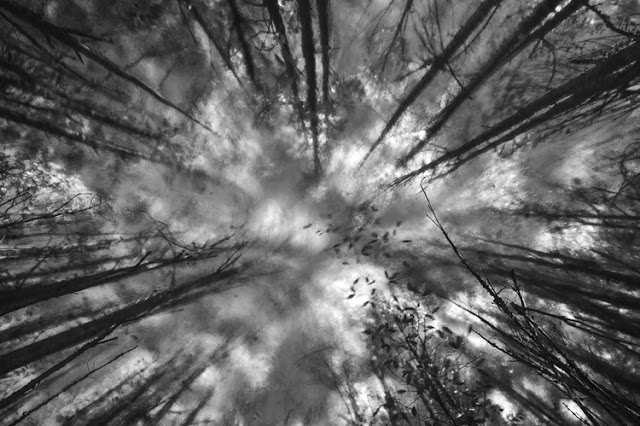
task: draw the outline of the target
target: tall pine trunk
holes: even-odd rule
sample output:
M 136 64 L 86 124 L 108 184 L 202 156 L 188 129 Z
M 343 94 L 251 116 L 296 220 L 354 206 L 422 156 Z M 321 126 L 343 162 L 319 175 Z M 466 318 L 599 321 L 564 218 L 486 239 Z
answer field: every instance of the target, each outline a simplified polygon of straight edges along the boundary
M 316 66 L 314 40 L 312 23 L 311 6 L 309 0 L 298 0 L 298 11 L 301 28 L 302 51 L 305 62 L 305 66 L 307 87 L 307 100 L 313 145 L 313 152 L 314 172 L 317 179 L 321 173 L 321 167 L 319 155 L 319 133 L 318 126 L 317 101 Z
M 286 73 L 290 82 L 293 97 L 296 110 L 297 110 L 300 122 L 303 128 L 305 127 L 303 106 L 300 98 L 296 63 L 293 56 L 287 34 L 285 25 L 281 15 L 278 0 L 263 0 L 268 11 L 270 19 L 276 30 L 278 37 L 280 48 L 285 64 Z
M 379 136 L 373 144 L 362 161 L 363 164 L 369 156 L 395 126 L 406 111 L 417 99 L 424 90 L 431 84 L 434 79 L 450 60 L 453 56 L 469 38 L 473 33 L 485 20 L 494 9 L 500 6 L 503 0 L 484 0 L 456 33 L 441 53 L 434 58 L 432 64 L 425 74 L 418 82 L 405 96 L 387 122 L 384 128 Z
M 426 131 L 426 136 L 405 154 L 399 161 L 399 165 L 404 165 L 416 155 L 432 138 L 438 134 L 451 117 L 465 101 L 471 97 L 482 84 L 492 76 L 505 62 L 519 53 L 534 40 L 529 35 L 539 25 L 561 4 L 563 0 L 544 0 L 536 6 L 532 13 L 525 18 L 516 29 L 500 46 L 471 81 L 440 111 Z M 564 19 L 557 19 L 553 21 L 553 25 L 543 25 L 544 32 L 539 32 L 538 37 L 543 37 L 572 14 L 567 14 Z

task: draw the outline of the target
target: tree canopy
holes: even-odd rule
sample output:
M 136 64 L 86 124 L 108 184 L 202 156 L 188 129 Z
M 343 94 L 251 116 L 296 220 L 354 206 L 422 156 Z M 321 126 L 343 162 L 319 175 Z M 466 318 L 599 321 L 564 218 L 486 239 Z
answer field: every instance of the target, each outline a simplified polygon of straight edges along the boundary
M 634 0 L 150 0 L 0 0 L 0 357 L 0 416 L 7 425 L 475 425 L 637 425 L 640 420 L 640 269 L 640 145 L 637 121 L 640 96 L 640 2 Z

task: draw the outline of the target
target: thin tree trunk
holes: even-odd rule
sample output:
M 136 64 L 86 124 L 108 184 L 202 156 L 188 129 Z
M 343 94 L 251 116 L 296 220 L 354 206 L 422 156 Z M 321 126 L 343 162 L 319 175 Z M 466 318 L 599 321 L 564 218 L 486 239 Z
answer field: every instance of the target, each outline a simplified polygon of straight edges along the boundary
M 231 11 L 234 26 L 240 44 L 248 76 L 252 83 L 256 88 L 260 87 L 256 77 L 256 68 L 253 59 L 249 43 L 243 28 L 246 22 L 239 9 L 235 0 L 228 0 Z
M 33 117 L 33 114 L 25 115 L 16 111 L 16 109 L 10 109 L 0 106 L 0 117 L 9 121 L 25 125 L 34 129 L 42 131 L 49 135 L 62 137 L 73 142 L 77 142 L 84 145 L 97 150 L 103 150 L 124 158 L 135 158 L 144 159 L 153 162 L 157 162 L 169 165 L 173 163 L 168 160 L 165 161 L 156 159 L 128 148 L 113 145 L 107 142 L 99 143 L 81 134 L 59 127 L 52 123 L 46 122 L 46 119 Z M 5 228 L 7 226 L 0 226 Z
M 46 370 L 17 390 L 0 401 L 0 410 L 4 409 L 18 400 L 27 393 L 35 388 L 44 380 L 48 377 L 64 368 L 64 367 L 83 354 L 92 348 L 98 345 L 112 332 L 108 329 L 89 342 L 76 350 L 65 358 Z
M 207 404 L 212 397 L 214 393 L 214 389 L 209 389 L 205 394 L 201 400 L 195 408 L 191 411 L 182 424 L 182 426 L 191 426 L 194 422 L 197 416 Z
M 190 0 L 179 0 L 190 12 L 197 23 L 199 24 L 218 53 L 226 67 L 232 72 L 238 82 L 242 87 L 242 83 L 235 69 L 228 54 L 218 40 L 218 37 L 213 32 L 209 25 L 194 3 L 193 5 Z
M 413 4 L 413 0 L 406 0 L 405 6 L 402 13 L 400 20 L 396 26 L 396 29 L 393 36 L 391 41 L 384 55 L 380 73 L 381 74 L 383 73 L 392 50 L 401 34 L 404 30 Z
M 329 103 L 329 87 L 330 65 L 330 58 L 329 54 L 330 46 L 330 31 L 329 24 L 330 0 L 316 0 L 318 15 L 319 26 L 323 73 L 322 80 L 323 102 L 323 107 L 325 114 L 327 114 Z
M 465 144 L 439 157 L 418 169 L 398 179 L 396 184 L 405 182 L 427 171 L 432 170 L 447 162 L 461 157 L 502 134 L 510 129 L 515 128 L 482 150 L 483 153 L 488 149 L 493 148 L 538 125 L 576 108 L 592 97 L 598 96 L 607 91 L 627 84 L 635 78 L 635 74 L 640 66 L 634 63 L 640 59 L 640 43 L 636 42 L 632 45 L 609 57 L 598 65 L 560 86 L 552 90 L 530 103 Z M 534 116 L 546 109 L 540 116 Z
M 487 17 L 493 9 L 499 7 L 503 0 L 484 0 L 473 13 L 465 22 L 450 41 L 442 52 L 434 58 L 431 66 L 425 74 L 411 90 L 407 94 L 402 100 L 390 118 L 379 136 L 373 144 L 362 161 L 361 166 L 395 126 L 402 116 L 413 103 L 420 95 L 432 82 L 438 74 L 451 59 L 451 58 Z
M 277 32 L 281 51 L 284 59 L 286 72 L 289 79 L 296 109 L 298 113 L 300 122 L 303 128 L 305 127 L 304 118 L 304 113 L 299 93 L 297 70 L 296 64 L 293 56 L 287 35 L 285 26 L 280 11 L 278 0 L 263 0 L 268 11 L 271 20 Z
M 234 270 L 218 270 L 218 271 L 179 287 L 154 294 L 143 300 L 117 310 L 101 317 L 19 348 L 5 354 L 0 355 L 0 376 L 57 352 L 74 346 L 127 322 L 133 321 L 159 307 L 170 300 L 183 296 L 189 292 L 204 286 L 212 285 L 213 281 L 220 281 L 234 274 Z
M 178 257 L 160 262 L 151 262 L 88 275 L 52 283 L 47 283 L 9 290 L 0 290 L 0 316 L 34 304 L 91 288 L 108 284 L 171 265 L 175 265 L 216 256 L 216 253 L 208 253 L 204 255 L 191 257 Z
M 544 0 L 536 6 L 530 15 L 525 18 L 511 36 L 506 39 L 473 79 L 438 113 L 431 125 L 427 128 L 425 137 L 398 161 L 400 165 L 404 165 L 410 160 L 442 129 L 449 119 L 468 98 L 508 60 L 523 50 L 533 39 L 530 34 L 557 6 L 561 4 L 563 0 Z M 543 25 L 544 32 L 536 32 L 541 38 L 572 14 L 565 14 L 563 19 L 555 19 L 552 25 Z
M 27 23 L 40 32 L 48 38 L 50 37 L 55 39 L 75 52 L 78 56 L 83 55 L 124 80 L 139 88 L 150 95 L 161 103 L 177 111 L 190 120 L 213 133 L 212 129 L 185 110 L 174 103 L 166 99 L 152 88 L 136 77 L 124 71 L 116 64 L 78 41 L 66 31 L 44 20 L 38 15 L 32 11 L 24 7 L 8 2 L 4 2 L 0 4 L 0 10 L 4 10 L 15 16 L 22 21 Z
M 307 101 L 309 109 L 311 133 L 312 133 L 313 147 L 314 172 L 317 179 L 321 173 L 321 168 L 319 156 L 319 145 L 318 122 L 316 89 L 316 66 L 314 40 L 312 22 L 311 8 L 309 0 L 298 0 L 298 11 L 301 28 L 302 50 L 305 61 L 305 65 L 307 86 Z
M 35 95 L 52 100 L 57 103 L 56 109 L 59 113 L 62 110 L 72 112 L 76 112 L 99 123 L 106 125 L 129 134 L 149 139 L 159 139 L 163 136 L 159 133 L 154 133 L 150 130 L 140 128 L 130 121 L 129 122 L 121 116 L 116 116 L 106 111 L 100 111 L 93 105 L 78 101 L 62 91 L 55 88 L 50 88 L 33 81 L 26 80 L 22 77 L 17 79 L 2 75 L 3 83 L 21 91 L 20 95 Z M 0 68 L 6 68 L 8 65 L 0 61 Z
M 25 412 L 22 413 L 20 417 L 13 421 L 9 426 L 15 426 L 19 424 L 32 414 L 75 386 L 83 381 L 96 372 L 110 365 L 134 350 L 138 348 L 135 346 L 120 353 L 98 367 L 93 368 L 87 373 L 86 373 L 67 385 L 58 392 L 39 403 L 34 407 Z

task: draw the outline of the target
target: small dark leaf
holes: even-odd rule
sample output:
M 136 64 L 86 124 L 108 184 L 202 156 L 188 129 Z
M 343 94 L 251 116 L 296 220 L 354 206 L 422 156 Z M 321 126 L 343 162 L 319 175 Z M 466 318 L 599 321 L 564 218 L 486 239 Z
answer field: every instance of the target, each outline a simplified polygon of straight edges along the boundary
M 413 241 L 409 239 L 405 239 L 407 240 L 402 240 L 403 243 L 410 243 Z
M 411 408 L 411 412 L 414 417 L 417 417 L 417 410 L 415 406 L 414 406 Z
M 307 229 L 311 227 L 312 225 L 312 223 L 310 223 L 306 225 L 302 228 L 304 229 Z
M 355 297 L 355 293 L 352 294 L 347 297 L 347 299 L 351 299 L 351 298 Z
M 431 314 L 435 314 L 440 308 L 440 306 L 438 306 L 432 310 L 431 313 Z

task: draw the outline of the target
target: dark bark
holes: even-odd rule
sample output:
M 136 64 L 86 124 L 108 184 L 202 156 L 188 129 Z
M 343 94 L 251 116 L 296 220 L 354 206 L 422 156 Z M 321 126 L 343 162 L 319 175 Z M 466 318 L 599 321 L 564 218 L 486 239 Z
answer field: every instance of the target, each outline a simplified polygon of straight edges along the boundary
M 107 330 L 111 330 L 125 323 L 137 320 L 170 301 L 184 296 L 190 292 L 206 286 L 213 286 L 217 283 L 233 275 L 235 271 L 220 269 L 208 275 L 172 289 L 156 293 L 143 300 L 121 308 L 116 311 L 75 327 L 47 337 L 7 353 L 0 356 L 0 376 L 60 351 L 82 343 L 87 340 L 91 339 Z
M 182 256 L 158 262 L 150 262 L 103 272 L 51 283 L 46 283 L 8 290 L 0 290 L 0 316 L 31 305 L 55 298 L 60 297 L 95 287 L 113 283 L 164 267 L 215 257 L 217 253 L 208 253 L 190 257 Z
M 27 23 L 46 37 L 55 39 L 72 50 L 80 58 L 82 55 L 90 59 L 108 71 L 139 88 L 161 103 L 177 111 L 190 120 L 213 133 L 213 130 L 205 124 L 193 116 L 187 111 L 174 103 L 166 99 L 145 83 L 134 76 L 124 71 L 115 63 L 81 43 L 67 31 L 42 19 L 39 15 L 26 8 L 12 3 L 5 2 L 0 4 L 0 9 L 8 12 L 22 21 Z
M 417 99 L 424 90 L 431 84 L 434 79 L 450 60 L 453 56 L 496 7 L 499 7 L 503 0 L 484 0 L 473 13 L 465 22 L 440 54 L 435 57 L 431 66 L 425 74 L 400 102 L 397 108 L 389 119 L 380 135 L 373 144 L 362 161 L 362 165 L 370 155 L 395 126 L 402 116 L 407 110 Z
M 133 123 L 120 116 L 115 116 L 108 110 L 101 110 L 89 104 L 85 101 L 79 101 L 73 98 L 68 94 L 56 88 L 52 88 L 23 78 L 17 79 L 2 75 L 3 83 L 20 90 L 22 95 L 28 96 L 35 95 L 44 97 L 56 103 L 55 111 L 60 112 L 64 111 L 71 113 L 75 112 L 93 120 L 97 123 L 103 124 L 128 134 L 149 139 L 160 139 L 162 135 L 151 130 L 138 127 Z M 0 68 L 4 68 L 7 65 L 0 61 Z M 54 111 L 53 106 L 50 110 Z
M 225 50 L 222 44 L 218 41 L 218 37 L 215 33 L 199 10 L 198 7 L 189 0 L 179 0 L 190 12 L 194 19 L 200 26 L 203 30 L 211 43 L 215 48 L 227 69 L 232 72 L 235 77 L 242 86 L 242 83 L 239 78 L 228 54 Z
M 330 29 L 329 25 L 330 0 L 316 0 L 317 7 L 321 49 L 323 74 L 322 81 L 323 107 L 326 115 L 329 105 L 329 87 L 330 65 L 330 58 L 329 54 L 330 46 Z M 412 2 L 414 0 L 408 0 Z
M 94 347 L 98 345 L 112 332 L 109 328 L 91 341 L 76 350 L 72 353 L 43 372 L 23 386 L 6 397 L 0 400 L 0 411 L 17 401 L 23 396 L 36 387 L 46 378 L 59 371 L 83 354 Z
M 596 97 L 607 91 L 616 89 L 629 84 L 637 75 L 637 71 L 640 65 L 634 63 L 640 59 L 640 42 L 634 44 L 614 54 L 596 66 L 562 85 L 548 92 L 519 110 L 507 118 L 496 124 L 472 140 L 455 149 L 450 151 L 418 169 L 398 179 L 396 184 L 405 182 L 427 171 L 432 170 L 449 161 L 459 159 L 462 155 L 467 154 L 496 137 L 503 135 L 476 154 L 470 154 L 466 161 L 489 149 L 493 148 L 538 125 L 558 117 L 563 114 L 575 109 L 591 98 Z
M 513 33 L 505 40 L 491 57 L 482 67 L 480 71 L 467 84 L 438 114 L 426 130 L 426 136 L 405 154 L 399 161 L 399 165 L 404 165 L 416 155 L 432 138 L 438 134 L 451 117 L 465 101 L 473 95 L 477 89 L 499 69 L 507 61 L 522 51 L 533 39 L 530 34 L 563 1 L 560 0 L 543 0 L 520 24 Z M 544 32 L 538 32 L 538 37 L 543 37 L 572 14 L 564 14 L 562 19 L 553 19 L 553 25 L 543 25 Z
M 413 5 L 413 0 L 406 0 L 404 8 L 399 21 L 396 27 L 394 34 L 390 43 L 384 55 L 380 71 L 380 74 L 384 73 L 388 59 L 394 47 L 400 36 L 404 31 L 408 20 L 409 14 Z
M 317 102 L 316 65 L 314 41 L 311 10 L 311 6 L 309 0 L 298 0 L 298 11 L 301 28 L 302 51 L 305 62 L 307 89 L 307 101 L 309 112 L 310 125 L 313 143 L 313 150 L 314 170 L 316 178 L 320 176 L 321 172 L 321 168 L 319 154 L 319 134 L 318 125 Z
M 114 154 L 121 158 L 135 158 L 149 160 L 147 161 L 170 165 L 174 164 L 171 160 L 162 158 L 158 155 L 151 156 L 137 151 L 133 149 L 115 145 L 109 142 L 92 137 L 87 137 L 86 135 L 63 128 L 47 120 L 50 117 L 34 117 L 34 114 L 27 114 L 17 111 L 17 109 L 11 109 L 0 106 L 0 117 L 9 121 L 25 125 L 34 129 L 42 131 L 48 135 L 60 137 L 70 141 L 79 143 L 94 149 L 106 151 Z
M 115 362 L 137 348 L 135 345 L 134 347 L 122 352 L 101 365 L 92 369 L 87 373 L 81 376 L 63 388 L 57 393 L 41 402 L 34 407 L 21 414 L 21 416 L 11 423 L 9 426 L 15 426 L 19 424 L 32 414 L 52 401 L 65 392 L 66 392 L 76 385 L 80 383 L 96 372 Z
M 181 426 L 190 426 L 194 423 L 197 416 L 207 404 L 212 397 L 214 393 L 214 389 L 209 389 L 211 390 L 207 391 L 198 404 L 189 414 L 185 419 Z
M 281 15 L 278 0 L 263 0 L 268 11 L 271 21 L 277 31 L 280 48 L 284 59 L 286 72 L 290 82 L 293 97 L 295 105 L 301 125 L 305 128 L 304 119 L 304 112 L 299 92 L 298 79 L 296 63 L 293 56 L 287 34 L 285 25 Z
M 233 22 L 233 26 L 235 29 L 241 49 L 248 77 L 252 83 L 257 88 L 261 88 L 256 78 L 256 68 L 253 59 L 249 42 L 245 33 L 245 29 L 246 21 L 237 5 L 236 0 L 228 0 Z

